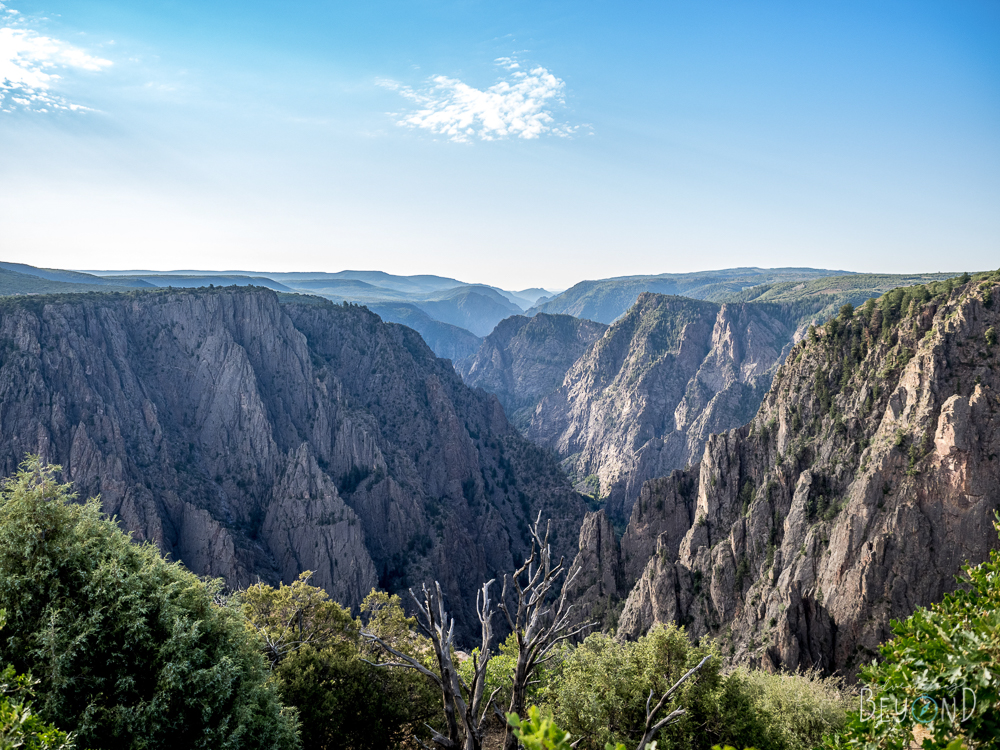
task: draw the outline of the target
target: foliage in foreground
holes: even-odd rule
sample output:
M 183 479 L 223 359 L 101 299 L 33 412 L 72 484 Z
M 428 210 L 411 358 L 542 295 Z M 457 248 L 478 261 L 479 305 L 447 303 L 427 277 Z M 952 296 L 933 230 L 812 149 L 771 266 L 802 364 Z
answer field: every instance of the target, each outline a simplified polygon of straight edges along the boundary
M 33 710 L 30 700 L 33 696 L 32 690 L 34 682 L 29 675 L 18 675 L 12 666 L 7 665 L 0 673 L 0 750 L 72 750 L 73 741 L 71 736 L 42 721 Z M 0 609 L 0 631 L 6 623 L 6 612 Z
M 551 717 L 543 716 L 537 707 L 531 706 L 528 712 L 528 716 L 523 720 L 516 714 L 508 714 L 508 722 L 513 729 L 515 735 L 526 750 L 572 750 L 573 746 L 570 742 L 571 734 L 559 728 Z M 607 743 L 604 750 L 628 750 L 624 744 L 618 743 L 614 745 Z M 737 750 L 728 744 L 724 747 L 715 744 L 711 750 Z M 658 743 L 654 741 L 645 745 L 644 750 L 657 750 Z M 746 750 L 757 750 L 754 748 L 746 748 Z
M 707 654 L 714 655 L 698 675 L 681 686 L 667 710 L 684 709 L 687 713 L 677 722 L 663 729 L 657 738 L 662 747 L 708 750 L 717 743 L 741 747 L 752 746 L 765 750 L 806 750 L 820 743 L 824 734 L 836 733 L 844 726 L 851 700 L 839 681 L 808 673 L 804 675 L 776 674 L 740 669 L 722 675 L 721 661 L 711 646 L 692 646 L 682 627 L 658 626 L 636 641 L 622 643 L 605 634 L 593 634 L 577 647 L 566 647 L 549 672 L 538 703 L 562 727 L 580 741 L 579 748 L 595 750 L 620 743 L 633 748 L 641 738 L 647 698 L 651 689 L 658 695 Z
M 570 733 L 560 729 L 550 717 L 542 716 L 537 706 L 531 706 L 528 711 L 528 716 L 523 720 L 515 713 L 508 714 L 507 721 L 512 728 L 514 734 L 526 750 L 571 750 Z M 609 743 L 605 745 L 605 750 L 626 750 L 626 746 L 620 743 L 614 746 Z M 644 750 L 656 750 L 657 742 L 646 744 Z
M 0 750 L 71 750 L 73 743 L 71 736 L 51 725 L 44 722 L 34 711 L 30 701 L 32 694 L 32 681 L 27 675 L 17 675 L 12 667 L 8 666 L 0 674 Z
M 308 571 L 292 584 L 276 588 L 260 583 L 240 593 L 240 603 L 250 625 L 260 633 L 266 657 L 272 662 L 282 702 L 298 709 L 301 721 L 301 737 L 304 750 L 379 750 L 399 746 L 412 735 L 427 735 L 424 724 L 438 718 L 439 700 L 423 676 L 402 668 L 377 668 L 368 662 L 377 659 L 371 645 L 360 637 L 361 621 L 352 618 L 346 608 L 330 600 L 326 592 L 308 584 Z M 416 654 L 426 647 L 412 632 L 414 619 L 405 617 L 399 597 L 373 591 L 361 606 L 369 627 L 395 647 Z
M 295 714 L 283 709 L 254 635 L 239 612 L 213 603 L 222 583 L 205 583 L 178 564 L 167 563 L 152 544 L 137 545 L 102 513 L 97 499 L 76 505 L 69 488 L 54 479 L 57 469 L 31 456 L 0 489 L 0 608 L 6 609 L 9 621 L 0 638 L 0 663 L 10 662 L 18 673 L 30 673 L 37 679 L 35 705 L 41 719 L 73 731 L 81 748 L 204 748 L 214 750 L 290 749 L 298 746 Z
M 922 742 L 923 748 L 954 748 L 963 738 L 980 747 L 1000 746 L 1000 570 L 1000 552 L 993 550 L 988 561 L 974 566 L 965 565 L 964 587 L 946 596 L 940 603 L 919 609 L 905 621 L 893 621 L 894 638 L 881 646 L 882 662 L 863 669 L 861 677 L 867 688 L 861 695 L 860 711 L 853 714 L 846 732 L 827 741 L 830 748 L 863 748 L 867 750 L 903 750 L 913 741 L 915 727 L 920 726 L 931 735 Z M 995 526 L 1000 533 L 1000 516 Z

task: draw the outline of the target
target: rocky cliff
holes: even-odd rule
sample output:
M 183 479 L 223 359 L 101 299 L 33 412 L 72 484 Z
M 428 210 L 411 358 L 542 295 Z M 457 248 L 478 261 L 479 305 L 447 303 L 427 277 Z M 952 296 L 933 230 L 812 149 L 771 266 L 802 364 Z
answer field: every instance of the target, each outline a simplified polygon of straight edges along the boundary
M 720 637 L 734 660 L 774 668 L 812 667 L 851 674 L 890 634 L 889 623 L 951 591 L 962 562 L 984 560 L 997 540 L 990 521 L 1000 505 L 1000 347 L 996 346 L 1000 317 L 1000 272 L 957 285 L 950 282 L 894 291 L 856 311 L 847 310 L 794 347 L 753 420 L 743 427 L 710 437 L 699 466 L 645 484 L 619 547 L 596 542 L 602 518 L 587 517 L 578 558 L 583 581 L 612 580 L 619 597 L 629 592 L 618 624 L 621 637 L 634 637 L 659 621 L 687 624 L 693 636 Z
M 525 430 L 538 403 L 561 385 L 570 367 L 607 329 L 606 325 L 565 315 L 550 315 L 542 313 L 533 317 L 513 316 L 500 322 L 474 355 L 455 364 L 464 381 L 474 387 L 481 387 L 497 396 L 512 422 L 520 429 Z
M 647 293 L 572 365 L 559 388 L 544 398 L 534 410 L 526 436 L 568 458 L 567 464 L 578 481 L 591 481 L 608 500 L 608 512 L 615 518 L 626 519 L 644 481 L 697 461 L 710 434 L 744 424 L 752 417 L 768 389 L 774 371 L 792 345 L 802 311 L 774 304 L 722 304 Z
M 584 507 L 551 457 L 522 438 L 508 422 L 496 398 L 465 387 L 447 361 L 437 359 L 413 330 L 384 322 L 364 308 L 322 302 L 282 304 L 271 290 L 230 288 L 22 298 L 0 300 L 0 470 L 9 475 L 27 452 L 59 464 L 82 497 L 100 493 L 104 507 L 140 539 L 150 540 L 200 574 L 225 577 L 232 585 L 293 579 L 304 568 L 339 601 L 355 606 L 375 585 L 394 590 L 434 577 L 440 579 L 464 633 L 474 618 L 474 591 L 483 581 L 510 569 L 526 548 L 526 521 L 539 511 L 555 520 L 557 547 L 572 549 Z

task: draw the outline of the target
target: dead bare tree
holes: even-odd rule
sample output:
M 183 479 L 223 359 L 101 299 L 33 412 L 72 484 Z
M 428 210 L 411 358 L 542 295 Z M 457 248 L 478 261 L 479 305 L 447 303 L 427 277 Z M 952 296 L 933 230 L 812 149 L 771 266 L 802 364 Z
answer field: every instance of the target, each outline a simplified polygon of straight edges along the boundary
M 526 695 L 537 667 L 552 657 L 552 649 L 561 642 L 578 635 L 596 623 L 574 624 L 571 616 L 573 605 L 567 604 L 566 594 L 577 573 L 564 580 L 558 598 L 552 599 L 558 580 L 565 572 L 564 559 L 553 565 L 549 536 L 552 523 L 547 523 L 544 540 L 540 535 L 539 527 L 541 516 L 540 512 L 534 524 L 529 528 L 532 538 L 531 554 L 512 576 L 505 576 L 502 595 L 499 604 L 516 639 L 518 650 L 518 656 L 513 675 L 512 694 L 508 712 L 524 716 Z M 504 750 L 517 750 L 518 742 L 508 725 L 505 736 Z M 512 601 L 516 595 L 516 605 L 512 607 L 508 599 L 508 590 Z
M 695 674 L 711 659 L 711 655 L 706 655 L 700 663 L 687 672 L 671 687 L 661 696 L 656 705 L 651 708 L 651 704 L 654 696 L 654 691 L 651 687 L 646 703 L 646 717 L 643 736 L 637 746 L 637 750 L 645 750 L 647 744 L 652 742 L 657 733 L 666 726 L 677 721 L 687 712 L 681 708 L 676 709 L 661 719 L 657 721 L 656 716 L 664 707 L 676 691 L 690 678 Z
M 398 660 L 380 663 L 376 666 L 413 668 L 431 679 L 441 691 L 448 733 L 446 737 L 432 728 L 432 741 L 442 748 L 453 750 L 481 750 L 484 724 L 496 691 L 483 703 L 486 675 L 492 637 L 492 618 L 495 613 L 489 595 L 492 580 L 483 585 L 477 596 L 477 614 L 481 628 L 481 641 L 478 654 L 473 654 L 473 674 L 471 684 L 466 684 L 459 674 L 452 657 L 454 642 L 454 619 L 445 611 L 440 584 L 436 582 L 431 592 L 426 585 L 422 586 L 422 599 L 418 599 L 411 588 L 410 593 L 416 605 L 418 626 L 430 640 L 438 663 L 439 673 L 430 670 L 416 658 L 396 649 L 371 632 L 362 631 L 362 636 L 376 643 Z M 415 738 L 422 747 L 430 749 L 426 744 Z

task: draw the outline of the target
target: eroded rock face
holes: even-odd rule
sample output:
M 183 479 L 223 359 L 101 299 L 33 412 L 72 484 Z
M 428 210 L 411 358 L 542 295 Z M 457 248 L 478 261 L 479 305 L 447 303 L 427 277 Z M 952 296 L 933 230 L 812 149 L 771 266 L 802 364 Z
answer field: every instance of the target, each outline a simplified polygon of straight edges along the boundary
M 553 519 L 557 549 L 573 551 L 584 507 L 552 459 L 517 435 L 494 397 L 465 388 L 447 361 L 436 359 L 417 334 L 355 306 L 282 304 L 267 289 L 229 289 L 8 299 L 0 310 L 0 470 L 9 475 L 28 452 L 60 465 L 81 496 L 101 495 L 104 508 L 140 539 L 149 540 L 199 574 L 221 576 L 234 585 L 292 580 L 304 568 L 340 602 L 356 606 L 375 585 L 395 590 L 438 577 L 464 631 L 474 620 L 474 592 L 483 581 L 509 570 L 526 550 L 526 521 L 540 511 Z
M 721 304 L 647 293 L 572 365 L 558 390 L 544 398 L 534 411 L 526 433 L 530 439 L 567 457 L 577 477 L 595 476 L 612 517 L 627 519 L 644 481 L 697 461 L 710 434 L 744 424 L 754 415 L 769 387 L 774 372 L 794 342 L 800 314 L 777 304 Z
M 574 604 L 573 618 L 578 622 L 603 622 L 626 592 L 622 590 L 622 574 L 617 543 L 613 527 L 603 510 L 587 514 L 581 526 L 577 554 L 567 573 L 566 599 Z
M 513 316 L 500 322 L 483 343 L 475 355 L 456 364 L 456 368 L 470 386 L 481 387 L 497 396 L 511 420 L 522 431 L 526 429 L 539 402 L 559 387 L 571 366 L 607 329 L 607 325 L 566 315 L 539 314 L 533 317 Z
M 661 621 L 686 624 L 695 638 L 709 633 L 728 643 L 734 660 L 774 669 L 809 667 L 852 674 L 891 633 L 889 624 L 951 591 L 963 562 L 980 563 L 998 543 L 991 521 L 1000 504 L 1000 349 L 985 345 L 985 329 L 1000 324 L 1000 303 L 984 304 L 1000 292 L 995 280 L 959 286 L 950 296 L 920 304 L 897 324 L 883 323 L 880 310 L 821 328 L 817 341 L 798 344 L 778 373 L 756 417 L 744 427 L 710 437 L 698 466 L 646 484 L 618 551 L 623 587 L 631 589 L 618 624 L 622 637 L 634 637 Z

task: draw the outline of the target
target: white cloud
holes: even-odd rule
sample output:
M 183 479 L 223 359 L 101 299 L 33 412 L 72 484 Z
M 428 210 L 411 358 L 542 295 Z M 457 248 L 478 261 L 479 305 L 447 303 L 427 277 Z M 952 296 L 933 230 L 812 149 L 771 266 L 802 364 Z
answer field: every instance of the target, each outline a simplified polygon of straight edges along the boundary
M 564 82 L 539 65 L 525 72 L 514 58 L 498 58 L 495 63 L 508 72 L 506 77 L 485 90 L 476 89 L 459 80 L 436 75 L 420 91 L 392 81 L 379 81 L 379 85 L 395 90 L 418 106 L 413 111 L 395 114 L 398 123 L 406 127 L 423 129 L 458 142 L 468 142 L 474 139 L 491 140 L 509 137 L 532 139 L 545 135 L 569 136 L 580 127 L 557 122 L 551 112 L 552 106 L 564 104 Z
M 110 66 L 111 61 L 96 57 L 77 47 L 57 39 L 41 35 L 25 26 L 20 15 L 0 3 L 0 11 L 5 12 L 0 18 L 0 109 L 10 112 L 16 106 L 30 111 L 47 112 L 54 110 L 80 110 L 88 108 L 69 102 L 51 90 L 59 84 L 60 76 L 57 71 L 71 69 L 96 72 Z

